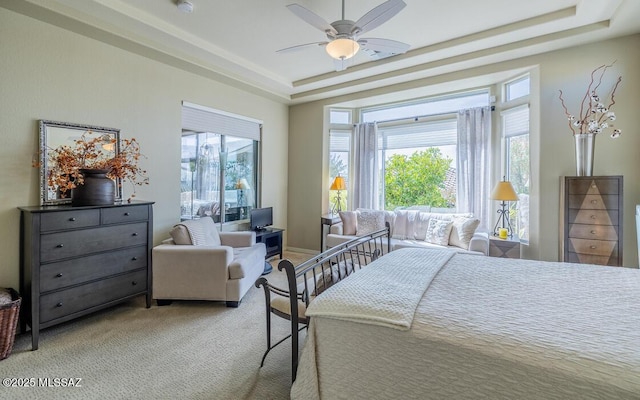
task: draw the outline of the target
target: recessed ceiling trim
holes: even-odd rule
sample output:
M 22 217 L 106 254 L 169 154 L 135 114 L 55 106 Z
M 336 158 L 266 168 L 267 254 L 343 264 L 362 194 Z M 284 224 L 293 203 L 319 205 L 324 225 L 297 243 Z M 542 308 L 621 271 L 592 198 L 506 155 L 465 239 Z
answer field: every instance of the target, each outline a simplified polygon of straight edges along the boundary
M 319 82 L 339 76 L 376 67 L 380 65 L 401 60 L 408 59 L 443 49 L 504 34 L 550 22 L 565 18 L 576 16 L 577 10 L 577 6 L 567 8 L 526 19 L 474 33 L 458 37 L 445 41 L 411 50 L 406 53 L 373 62 L 368 62 L 350 67 L 345 73 L 331 72 L 295 81 L 292 84 L 294 88 Z
M 390 72 L 375 75 L 327 86 L 317 89 L 296 93 L 291 95 L 291 99 L 294 100 L 316 95 L 325 94 L 348 87 L 352 88 L 361 85 L 372 83 L 379 85 L 381 81 L 445 66 L 487 56 L 544 43 L 549 41 L 562 39 L 591 32 L 596 30 L 605 29 L 610 26 L 610 21 L 606 20 L 574 28 L 538 36 L 506 44 L 480 50 L 474 51 L 424 63 Z

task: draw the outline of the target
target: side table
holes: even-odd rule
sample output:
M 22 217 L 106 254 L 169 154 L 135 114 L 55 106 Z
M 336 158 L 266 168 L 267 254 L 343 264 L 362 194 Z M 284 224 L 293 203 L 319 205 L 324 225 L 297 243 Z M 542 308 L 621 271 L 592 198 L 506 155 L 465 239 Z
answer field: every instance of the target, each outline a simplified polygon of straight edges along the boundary
M 337 214 L 330 213 L 321 216 L 321 233 L 320 250 L 322 253 L 325 249 L 325 226 L 331 227 L 333 225 L 341 222 L 341 217 Z
M 505 258 L 509 258 L 520 259 L 520 242 L 518 237 L 514 236 L 510 238 L 505 239 L 501 239 L 495 236 L 490 236 L 489 256 Z
M 263 230 L 256 231 L 256 243 L 264 243 L 266 247 L 266 257 L 267 259 L 275 255 L 279 255 L 280 259 L 282 259 L 283 247 L 283 236 L 284 229 L 274 228 L 267 228 Z

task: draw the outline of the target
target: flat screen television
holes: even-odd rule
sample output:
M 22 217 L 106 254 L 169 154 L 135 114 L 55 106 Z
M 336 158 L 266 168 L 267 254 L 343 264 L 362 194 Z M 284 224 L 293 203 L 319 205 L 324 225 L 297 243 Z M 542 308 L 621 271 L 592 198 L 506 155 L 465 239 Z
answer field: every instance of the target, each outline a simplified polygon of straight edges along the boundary
M 273 211 L 272 207 L 266 207 L 264 208 L 254 208 L 250 210 L 250 229 L 256 231 L 265 229 L 265 227 L 273 225 Z

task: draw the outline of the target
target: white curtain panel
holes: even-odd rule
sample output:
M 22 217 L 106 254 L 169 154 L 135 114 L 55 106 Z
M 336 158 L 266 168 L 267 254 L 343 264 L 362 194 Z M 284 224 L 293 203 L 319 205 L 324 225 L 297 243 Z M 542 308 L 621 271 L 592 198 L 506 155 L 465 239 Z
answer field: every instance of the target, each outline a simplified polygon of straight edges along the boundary
M 361 123 L 354 125 L 353 131 L 354 145 L 354 158 L 355 170 L 353 182 L 353 195 L 352 204 L 354 209 L 360 208 L 375 209 L 379 208 L 378 193 L 379 181 L 377 163 L 378 154 L 377 147 L 377 123 Z
M 458 111 L 457 122 L 458 136 L 457 153 L 457 212 L 471 212 L 481 221 L 478 229 L 488 229 L 490 224 L 490 151 L 491 125 L 491 110 L 489 106 Z

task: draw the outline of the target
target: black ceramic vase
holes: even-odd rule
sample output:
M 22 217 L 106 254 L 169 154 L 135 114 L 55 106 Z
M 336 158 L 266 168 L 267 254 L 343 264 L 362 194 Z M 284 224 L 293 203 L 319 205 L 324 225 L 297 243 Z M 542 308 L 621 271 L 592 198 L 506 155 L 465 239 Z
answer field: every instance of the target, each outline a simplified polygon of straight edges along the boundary
M 115 203 L 115 182 L 106 176 L 108 170 L 104 169 L 79 169 L 84 178 L 84 184 L 72 189 L 71 196 L 72 206 L 82 206 L 111 205 Z

